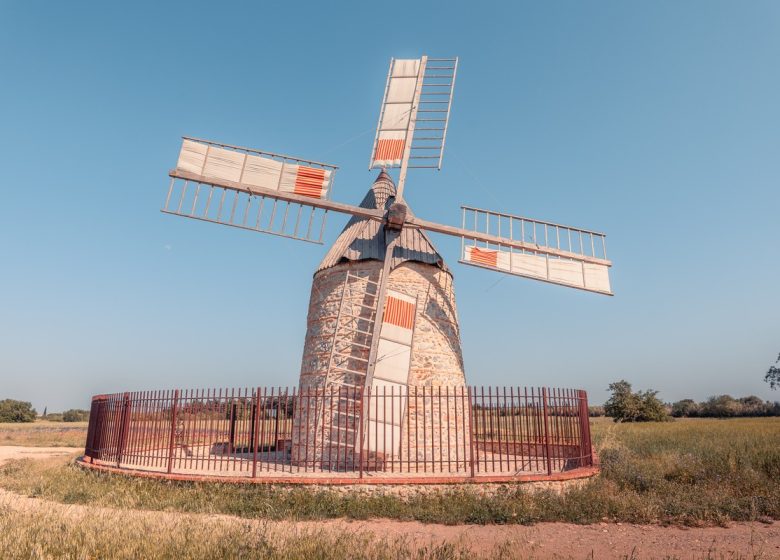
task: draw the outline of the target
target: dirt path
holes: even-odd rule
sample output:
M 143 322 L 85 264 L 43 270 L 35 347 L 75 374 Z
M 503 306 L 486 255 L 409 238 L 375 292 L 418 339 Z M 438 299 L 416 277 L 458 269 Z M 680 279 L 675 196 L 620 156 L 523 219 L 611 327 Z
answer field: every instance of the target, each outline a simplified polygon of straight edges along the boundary
M 780 524 L 736 523 L 727 528 L 683 528 L 620 524 L 575 525 L 564 523 L 542 523 L 531 526 L 508 525 L 504 526 L 452 526 L 388 520 L 353 521 L 340 520 L 295 522 L 291 521 L 270 522 L 257 520 L 249 522 L 265 526 L 271 525 L 285 533 L 323 530 L 341 532 L 366 531 L 385 538 L 404 538 L 420 545 L 454 542 L 466 544 L 479 553 L 489 553 L 495 545 L 504 543 L 514 551 L 535 559 L 594 558 L 707 558 L 752 558 L 780 559 Z M 0 505 L 16 511 L 39 511 L 77 518 L 101 512 L 110 513 L 114 510 L 80 505 L 65 505 L 19 495 L 0 489 Z M 0 463 L 17 458 L 44 458 L 75 455 L 71 448 L 0 447 Z M 188 514 L 128 510 L 122 515 L 148 517 L 164 522 L 183 516 L 218 522 L 248 522 L 244 520 L 224 515 Z

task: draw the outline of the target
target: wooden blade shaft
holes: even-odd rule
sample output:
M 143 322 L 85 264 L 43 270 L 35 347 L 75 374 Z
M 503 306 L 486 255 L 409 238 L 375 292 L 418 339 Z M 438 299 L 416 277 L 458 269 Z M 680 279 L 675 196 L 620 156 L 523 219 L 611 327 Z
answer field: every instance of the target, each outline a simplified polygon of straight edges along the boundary
M 223 179 L 207 177 L 179 170 L 172 170 L 168 173 L 170 177 L 198 183 L 206 184 L 280 200 L 303 205 L 380 221 L 384 219 L 385 212 L 380 210 L 374 210 L 328 200 L 304 196 L 289 192 L 284 192 L 252 186 L 252 187 L 236 182 Z

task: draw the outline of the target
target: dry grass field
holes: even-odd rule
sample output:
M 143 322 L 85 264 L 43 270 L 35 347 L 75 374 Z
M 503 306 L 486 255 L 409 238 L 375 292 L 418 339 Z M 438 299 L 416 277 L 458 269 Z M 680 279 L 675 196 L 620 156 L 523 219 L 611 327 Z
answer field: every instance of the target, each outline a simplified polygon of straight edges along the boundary
M 498 496 L 482 496 L 467 492 L 451 491 L 423 498 L 360 497 L 302 488 L 287 489 L 248 485 L 161 482 L 85 471 L 64 458 L 41 461 L 28 460 L 10 461 L 0 468 L 0 487 L 17 495 L 43 498 L 56 509 L 48 512 L 5 511 L 0 503 L 0 557 L 81 558 L 84 550 L 92 551 L 89 557 L 232 558 L 477 558 L 473 548 L 452 543 L 411 542 L 399 536 L 383 539 L 353 530 L 320 532 L 278 532 L 279 524 L 313 520 L 325 526 L 341 519 L 360 521 L 380 518 L 425 523 L 506 526 L 534 525 L 546 522 L 585 524 L 598 543 L 601 526 L 656 527 L 712 527 L 687 531 L 716 531 L 735 522 L 753 522 L 749 529 L 765 527 L 776 534 L 772 521 L 780 518 L 780 418 L 719 420 L 697 419 L 655 424 L 615 424 L 604 418 L 593 422 L 594 439 L 603 465 L 602 475 L 580 488 L 561 494 L 543 492 L 532 495 L 510 486 Z M 714 542 L 695 553 L 652 556 L 636 552 L 630 542 L 615 542 L 621 558 L 656 558 L 766 559 L 780 557 L 780 544 L 774 536 L 771 544 L 749 536 L 740 549 Z M 497 538 L 478 553 L 490 558 L 544 558 L 549 556 L 512 545 L 511 538 Z M 34 424 L 13 434 L 14 441 L 28 445 L 43 441 L 63 445 L 76 437 L 71 431 L 52 439 L 51 426 Z M 56 508 L 63 504 L 97 513 L 84 519 L 59 519 Z M 15 430 L 0 426 L 0 441 Z M 160 538 L 137 538 L 141 535 L 156 535 Z
M 0 423 L 0 445 L 10 445 L 44 447 L 52 447 L 59 446 L 66 447 L 83 448 L 86 440 L 87 422 L 71 422 L 67 423 L 39 420 L 31 423 Z

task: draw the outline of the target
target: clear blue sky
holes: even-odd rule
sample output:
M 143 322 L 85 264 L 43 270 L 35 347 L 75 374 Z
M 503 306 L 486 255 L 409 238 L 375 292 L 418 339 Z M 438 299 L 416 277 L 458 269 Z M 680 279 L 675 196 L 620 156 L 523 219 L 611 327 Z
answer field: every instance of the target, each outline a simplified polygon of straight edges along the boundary
M 656 388 L 665 400 L 725 393 L 778 399 L 761 379 L 780 349 L 780 188 L 780 4 L 773 1 L 543 2 L 395 3 L 393 11 L 376 3 L 187 3 L 26 2 L 5 0 L 0 13 L 0 398 L 21 398 L 51 410 L 86 406 L 92 393 L 153 388 L 297 384 L 311 277 L 326 248 L 160 214 L 182 134 L 328 161 L 340 166 L 334 199 L 357 202 L 375 177 L 366 168 L 389 58 L 459 55 L 461 62 L 443 171 L 418 171 L 409 178 L 407 198 L 418 216 L 457 225 L 461 202 L 607 232 L 616 297 L 609 298 L 457 265 L 459 242 L 436 237 L 434 241 L 454 269 L 468 382 L 476 384 L 575 386 L 589 390 L 594 403 L 603 402 L 609 382 L 625 377 L 637 388 Z M 326 241 L 333 241 L 346 220 L 338 217 L 329 223 Z

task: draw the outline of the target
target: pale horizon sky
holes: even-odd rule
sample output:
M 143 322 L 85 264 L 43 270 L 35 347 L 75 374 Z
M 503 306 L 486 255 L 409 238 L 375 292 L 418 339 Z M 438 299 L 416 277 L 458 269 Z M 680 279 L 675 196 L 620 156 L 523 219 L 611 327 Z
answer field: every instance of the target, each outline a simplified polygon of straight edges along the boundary
M 780 71 L 780 3 L 769 1 L 612 2 L 396 3 L 393 13 L 410 16 L 403 24 L 382 5 L 323 3 L 60 3 L 0 2 L 0 190 L 0 398 L 30 400 L 39 411 L 87 407 L 92 394 L 146 389 L 297 384 L 312 274 L 347 218 L 331 216 L 323 247 L 160 214 L 182 134 L 338 164 L 333 200 L 359 202 L 377 174 L 366 169 L 390 57 L 460 56 L 460 64 L 442 172 L 410 172 L 405 196 L 418 216 L 457 226 L 462 203 L 606 232 L 615 297 L 611 298 L 458 265 L 458 240 L 431 235 L 454 273 L 467 380 L 471 384 L 585 388 L 593 405 L 605 401 L 609 382 L 624 378 L 637 389 L 655 388 L 666 401 L 722 394 L 780 400 L 762 378 L 780 350 L 780 219 Z

